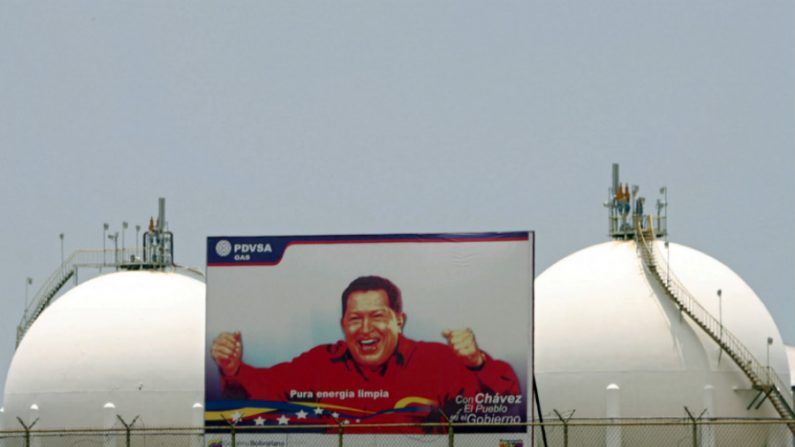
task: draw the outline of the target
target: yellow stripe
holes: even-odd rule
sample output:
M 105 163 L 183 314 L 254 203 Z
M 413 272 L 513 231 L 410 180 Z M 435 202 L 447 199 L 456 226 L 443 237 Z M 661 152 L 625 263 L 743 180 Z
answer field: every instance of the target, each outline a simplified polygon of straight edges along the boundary
M 230 420 L 235 413 L 240 413 L 241 417 L 246 417 L 274 411 L 272 408 L 265 408 L 248 407 L 244 408 L 232 409 L 221 411 L 209 411 L 205 412 L 205 421 L 219 421 Z
M 315 403 L 301 402 L 292 402 L 292 401 L 288 403 L 295 404 L 304 405 L 309 407 L 313 407 L 326 409 L 341 410 L 351 412 L 356 412 L 364 414 L 371 414 L 375 412 L 371 411 L 368 411 L 346 406 L 330 404 Z
M 430 399 L 418 396 L 410 396 L 400 400 L 395 404 L 394 408 L 404 408 L 412 404 L 416 404 L 428 406 L 433 406 L 435 402 Z

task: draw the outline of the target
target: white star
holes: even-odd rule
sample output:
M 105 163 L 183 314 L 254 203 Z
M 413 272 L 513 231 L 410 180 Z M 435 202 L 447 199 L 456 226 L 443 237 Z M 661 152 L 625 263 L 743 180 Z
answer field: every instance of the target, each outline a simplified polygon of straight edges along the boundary
M 296 413 L 298 419 L 306 419 L 308 413 L 302 410 Z
M 256 426 L 257 425 L 259 426 L 264 425 L 265 419 L 264 419 L 260 416 L 259 416 L 254 420 Z
M 281 425 L 287 425 L 289 421 L 289 417 L 288 419 L 285 415 L 283 415 L 278 418 L 278 424 Z
M 343 424 L 350 424 L 350 420 L 347 420 L 347 419 L 343 421 Z
M 360 423 L 361 421 L 361 419 L 356 419 L 356 423 Z
M 324 412 L 325 411 L 321 408 L 315 408 L 314 413 L 317 415 L 322 415 Z
M 240 412 L 236 412 L 231 416 L 233 422 L 238 422 L 242 419 L 242 415 Z
M 332 418 L 337 419 L 339 418 L 339 413 L 335 412 L 334 412 L 331 414 Z

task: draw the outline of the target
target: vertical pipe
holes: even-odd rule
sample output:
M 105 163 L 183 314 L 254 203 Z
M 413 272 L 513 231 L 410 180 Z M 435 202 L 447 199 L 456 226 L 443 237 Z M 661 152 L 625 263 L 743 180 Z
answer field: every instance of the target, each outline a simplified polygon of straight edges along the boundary
M 202 427 L 195 434 L 191 436 L 191 447 L 202 447 L 204 444 L 204 408 L 202 404 L 197 402 L 193 404 L 192 409 L 192 423 L 194 427 Z
M 165 198 L 160 197 L 159 200 L 159 206 L 157 232 L 157 244 L 158 262 L 161 266 L 161 267 L 165 265 L 165 247 L 164 234 L 166 222 L 165 207 Z
M 615 423 L 621 417 L 620 412 L 620 387 L 616 384 L 609 384 L 606 388 L 606 417 Z M 605 447 L 621 447 L 622 443 L 622 430 L 620 426 L 616 425 L 607 426 Z
M 703 397 L 704 402 L 703 403 L 706 413 L 705 414 L 708 419 L 713 419 L 716 417 L 715 408 L 715 390 L 714 386 L 708 384 L 704 386 Z M 715 426 L 708 423 L 701 426 L 701 447 L 715 447 L 716 445 Z
M 103 407 L 103 428 L 106 430 L 103 445 L 105 447 L 116 447 L 116 435 L 112 431 L 116 421 L 116 406 L 111 402 L 107 402 Z
M 165 198 L 159 198 L 158 226 L 158 230 L 161 232 L 164 231 L 165 227 Z
M 34 403 L 30 406 L 29 413 L 29 420 L 34 421 L 27 428 L 31 429 L 35 426 L 39 419 L 39 411 L 40 409 L 38 405 Z M 40 447 L 42 442 L 41 436 L 36 436 L 30 435 L 29 440 L 28 447 Z
M 620 214 L 616 208 L 622 205 L 618 205 L 616 197 L 620 187 L 619 178 L 619 167 L 618 163 L 612 163 L 612 187 L 610 192 L 609 205 L 609 232 L 611 236 L 619 231 L 618 215 Z

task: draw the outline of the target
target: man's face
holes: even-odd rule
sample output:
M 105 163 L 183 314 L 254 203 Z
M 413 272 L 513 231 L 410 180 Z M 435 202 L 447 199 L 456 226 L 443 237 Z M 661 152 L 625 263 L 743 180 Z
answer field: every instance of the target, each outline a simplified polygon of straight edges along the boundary
M 377 368 L 386 362 L 396 349 L 399 335 L 405 319 L 404 313 L 397 314 L 389 307 L 387 294 L 383 289 L 352 292 L 348 297 L 346 310 L 341 321 L 341 325 L 348 348 L 354 360 L 361 366 L 369 368 Z

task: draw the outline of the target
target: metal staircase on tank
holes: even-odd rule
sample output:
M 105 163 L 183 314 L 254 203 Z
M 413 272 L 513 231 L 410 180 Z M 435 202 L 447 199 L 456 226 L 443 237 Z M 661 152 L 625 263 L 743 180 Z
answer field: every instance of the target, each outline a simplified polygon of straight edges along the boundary
M 43 311 L 62 288 L 70 278 L 74 277 L 76 273 L 76 267 L 71 266 L 64 268 L 68 264 L 64 263 L 61 268 L 55 271 L 47 280 L 34 298 L 34 306 L 26 308 L 21 322 L 17 329 L 17 338 L 16 343 L 17 347 L 29 326 Z
M 764 365 L 755 358 L 748 348 L 717 319 L 707 311 L 670 270 L 666 262 L 657 262 L 663 258 L 654 244 L 655 234 L 650 216 L 633 216 L 636 242 L 642 259 L 657 281 L 666 292 L 667 296 L 673 300 L 679 309 L 694 321 L 738 366 L 750 381 L 754 390 L 759 392 L 749 405 L 748 410 L 755 405 L 758 409 L 767 398 L 782 418 L 789 421 L 795 420 L 795 414 L 783 392 L 788 392 L 790 388 L 771 367 Z M 790 430 L 795 434 L 795 421 L 787 424 Z
M 27 331 L 33 323 L 51 303 L 71 278 L 77 279 L 77 273 L 80 268 L 92 268 L 96 269 L 109 268 L 125 268 L 127 263 L 119 260 L 129 255 L 131 260 L 135 259 L 135 254 L 138 250 L 127 249 L 127 250 L 120 249 L 118 250 L 79 250 L 70 255 L 42 284 L 30 304 L 25 310 L 22 318 L 17 328 L 17 338 L 16 342 L 18 346 Z

